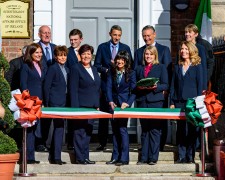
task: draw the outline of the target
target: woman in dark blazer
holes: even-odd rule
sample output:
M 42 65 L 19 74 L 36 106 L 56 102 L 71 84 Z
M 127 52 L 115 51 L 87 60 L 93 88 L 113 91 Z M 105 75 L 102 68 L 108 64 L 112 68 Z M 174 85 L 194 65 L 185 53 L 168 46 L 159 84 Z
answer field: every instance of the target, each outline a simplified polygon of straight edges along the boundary
M 106 88 L 107 97 L 111 110 L 113 111 L 115 107 L 121 107 L 121 109 L 126 109 L 124 108 L 130 107 L 135 99 L 135 95 L 133 92 L 136 86 L 136 77 L 135 72 L 131 70 L 131 58 L 127 51 L 119 51 L 114 60 L 114 63 L 111 70 L 108 74 L 107 81 L 107 90 Z M 107 164 L 124 165 L 129 164 L 129 136 L 127 130 L 127 126 L 128 118 L 122 118 L 120 119 L 111 119 L 111 122 L 113 134 L 113 150 L 112 157 L 111 161 L 105 163 Z
M 42 100 L 43 95 L 42 94 L 42 87 L 46 72 L 46 69 L 43 68 L 41 64 L 42 52 L 41 46 L 39 44 L 33 43 L 27 48 L 25 55 L 25 60 L 21 70 L 20 77 L 21 81 L 20 83 L 21 89 L 22 91 L 28 89 L 30 93 L 31 96 L 37 96 Z M 36 161 L 35 158 L 35 132 L 37 125 L 35 125 L 27 129 L 27 163 L 30 164 L 35 164 L 40 163 L 40 161 Z
M 202 95 L 203 87 L 203 74 L 200 57 L 198 55 L 198 50 L 196 46 L 191 42 L 183 41 L 181 44 L 179 54 L 179 60 L 177 65 L 175 65 L 171 84 L 170 95 L 171 99 L 170 104 L 171 102 L 170 108 L 184 108 L 186 104 L 188 98 L 193 98 L 197 96 Z M 195 162 L 193 158 L 195 150 L 195 144 L 197 136 L 197 132 L 196 128 L 191 124 L 184 121 L 178 121 L 177 126 L 177 140 L 179 157 L 177 163 L 192 163 Z
M 145 78 L 159 78 L 159 82 L 152 87 L 141 88 L 137 88 L 137 95 L 136 97 L 137 107 L 146 108 L 162 108 L 165 99 L 164 96 L 163 91 L 166 91 L 168 88 L 168 74 L 165 65 L 159 64 L 158 57 L 158 53 L 156 47 L 152 46 L 149 46 L 145 48 L 143 56 L 143 65 L 138 66 L 136 70 L 136 76 L 138 81 Z M 160 140 L 162 125 L 159 120 L 155 119 L 140 119 L 142 130 L 141 138 L 142 150 L 142 154 L 141 158 L 137 163 L 137 165 L 146 164 L 155 165 L 158 160 L 160 144 Z
M 48 68 L 47 74 L 44 83 L 44 103 L 45 107 L 65 107 L 67 103 L 66 104 L 67 94 L 67 82 L 69 70 L 65 65 L 67 58 L 68 50 L 66 46 L 56 46 L 54 50 L 54 55 L 56 62 Z M 52 140 L 51 142 L 49 154 L 49 162 L 52 164 L 57 164 L 61 165 L 66 163 L 61 160 L 61 155 L 63 139 L 64 125 L 64 119 L 62 119 L 56 118 L 58 119 L 53 119 L 53 125 L 54 123 Z
M 81 107 L 90 108 L 94 108 L 98 109 L 99 105 L 100 91 L 101 81 L 96 68 L 91 65 L 92 56 L 94 51 L 93 47 L 87 44 L 83 44 L 80 48 L 78 52 L 81 57 L 81 61 L 78 63 L 73 65 L 70 72 L 69 92 L 71 101 L 71 107 L 75 107 L 77 108 Z M 93 120 L 84 119 L 82 120 L 74 120 L 74 147 L 76 159 L 76 164 L 94 164 L 95 162 L 89 160 L 89 144 L 92 132 L 93 126 Z

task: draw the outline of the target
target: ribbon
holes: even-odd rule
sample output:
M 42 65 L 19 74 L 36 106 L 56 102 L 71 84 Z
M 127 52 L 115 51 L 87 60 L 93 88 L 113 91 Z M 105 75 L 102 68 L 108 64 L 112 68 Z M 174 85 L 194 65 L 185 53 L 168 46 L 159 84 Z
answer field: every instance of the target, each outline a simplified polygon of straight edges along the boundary
M 211 118 L 211 123 L 214 124 L 216 123 L 218 118 L 221 114 L 221 111 L 223 107 L 222 103 L 218 100 L 216 98 L 218 95 L 217 94 L 210 91 L 206 91 L 202 94 L 205 94 L 206 97 L 205 97 L 204 101 L 209 114 Z
M 185 113 L 187 121 L 191 123 L 196 126 L 203 127 L 204 127 L 204 122 L 203 124 L 202 118 L 200 114 L 198 109 L 196 109 L 196 104 L 194 99 L 190 98 L 189 98 L 186 103 Z
M 14 117 L 16 116 L 17 117 L 16 120 L 21 123 L 22 126 L 26 126 L 29 127 L 35 124 L 36 120 L 41 118 L 41 107 L 42 101 L 36 96 L 30 96 L 30 95 L 28 90 L 25 90 L 21 93 L 23 94 L 15 94 L 13 95 L 17 102 L 16 105 L 20 108 L 19 115 L 17 111 L 16 110 Z

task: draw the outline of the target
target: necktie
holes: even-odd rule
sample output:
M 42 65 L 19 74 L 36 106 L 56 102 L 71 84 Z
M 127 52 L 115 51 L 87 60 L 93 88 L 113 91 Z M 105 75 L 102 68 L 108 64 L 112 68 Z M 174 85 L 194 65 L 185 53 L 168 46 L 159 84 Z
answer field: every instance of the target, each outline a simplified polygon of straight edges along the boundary
M 116 50 L 116 46 L 112 45 L 112 59 L 113 61 L 117 53 Z
M 122 72 L 118 71 L 117 74 L 117 85 L 119 86 L 120 83 L 122 78 Z
M 47 62 L 51 61 L 50 57 L 50 53 L 49 52 L 48 47 L 44 48 L 46 49 L 46 56 Z

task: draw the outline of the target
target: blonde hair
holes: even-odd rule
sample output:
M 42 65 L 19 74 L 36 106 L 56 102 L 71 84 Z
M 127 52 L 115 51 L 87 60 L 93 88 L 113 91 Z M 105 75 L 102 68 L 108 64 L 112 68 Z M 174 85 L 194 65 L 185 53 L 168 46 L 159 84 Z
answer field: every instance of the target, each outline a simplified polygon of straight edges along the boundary
M 158 52 L 156 47 L 154 46 L 148 46 L 144 49 L 143 58 L 143 65 L 145 65 L 145 54 L 148 49 L 153 55 L 155 55 L 155 59 L 152 64 L 159 64 L 158 56 Z
M 192 31 L 196 34 L 197 33 L 199 33 L 198 27 L 194 24 L 190 24 L 185 27 L 185 31 L 190 31 L 188 32 Z
M 182 43 L 181 41 L 180 50 L 181 50 L 182 45 L 188 46 L 187 47 L 189 51 L 190 61 L 192 66 L 197 66 L 195 65 L 201 64 L 201 59 L 198 54 L 198 50 L 194 43 L 185 41 L 183 41 Z M 184 64 L 184 60 L 181 56 L 179 51 L 179 59 L 178 64 L 182 65 Z

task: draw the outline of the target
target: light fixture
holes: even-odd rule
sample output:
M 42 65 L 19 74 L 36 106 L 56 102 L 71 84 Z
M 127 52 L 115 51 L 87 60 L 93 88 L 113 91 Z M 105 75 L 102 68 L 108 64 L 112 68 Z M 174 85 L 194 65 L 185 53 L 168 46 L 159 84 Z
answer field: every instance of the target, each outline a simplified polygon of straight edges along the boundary
M 172 2 L 174 7 L 178 10 L 182 11 L 187 9 L 189 6 L 189 0 L 173 0 Z

